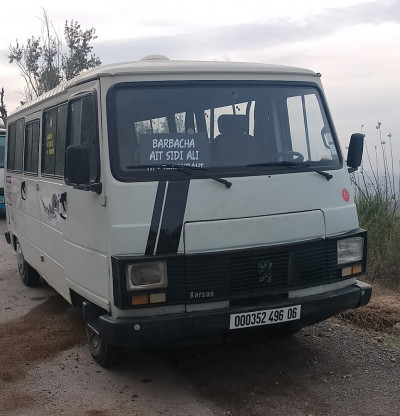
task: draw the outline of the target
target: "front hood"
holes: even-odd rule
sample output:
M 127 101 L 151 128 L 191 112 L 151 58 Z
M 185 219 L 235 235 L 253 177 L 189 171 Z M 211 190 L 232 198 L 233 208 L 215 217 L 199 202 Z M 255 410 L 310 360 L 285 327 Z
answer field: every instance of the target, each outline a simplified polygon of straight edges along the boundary
M 287 214 L 265 216 L 223 220 L 191 222 L 185 224 L 184 229 L 184 239 L 185 253 L 189 254 L 193 253 L 210 252 L 219 250 L 230 249 L 246 248 L 292 242 L 295 242 L 325 237 L 325 228 L 323 211 L 315 210 L 314 211 L 298 212 Z
M 351 197 L 351 189 L 347 172 L 335 171 L 333 179 L 329 181 L 314 172 L 281 175 L 232 178 L 233 186 L 229 189 L 215 182 L 205 181 L 191 181 L 188 196 L 183 228 L 183 235 L 180 250 L 189 253 L 245 248 L 309 240 L 347 232 L 358 227 L 358 222 L 355 206 Z

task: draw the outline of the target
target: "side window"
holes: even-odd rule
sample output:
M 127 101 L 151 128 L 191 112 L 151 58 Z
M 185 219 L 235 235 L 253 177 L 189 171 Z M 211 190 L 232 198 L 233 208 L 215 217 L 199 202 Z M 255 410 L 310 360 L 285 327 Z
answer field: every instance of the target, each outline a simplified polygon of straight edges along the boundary
M 287 100 L 287 107 L 290 133 L 292 144 L 292 150 L 303 154 L 306 160 L 314 161 L 327 160 L 331 160 L 338 157 L 328 126 L 328 122 L 324 119 L 318 99 L 315 94 L 308 94 L 306 95 L 290 97 Z
M 56 147 L 55 170 L 55 174 L 59 176 L 63 176 L 64 174 L 65 153 L 66 145 L 67 123 L 67 104 L 57 107 L 57 138 Z
M 15 162 L 15 147 L 16 127 L 16 123 L 15 123 L 8 125 L 8 137 L 7 158 L 7 169 L 10 170 L 14 170 Z
M 70 101 L 69 105 L 68 120 L 69 124 L 68 135 L 68 145 L 81 145 L 86 147 L 88 151 L 90 164 L 90 178 L 91 182 L 95 182 L 99 180 L 99 153 L 97 127 L 96 101 L 92 93 Z
M 56 133 L 57 113 L 57 109 L 53 108 L 44 112 L 44 127 L 43 131 L 42 152 L 42 173 L 54 175 L 55 171 L 55 147 Z
M 0 168 L 4 168 L 5 152 L 4 154 L 5 146 L 5 136 L 2 136 L 4 135 L 0 133 Z
M 39 139 L 40 122 L 37 120 L 26 125 L 25 138 L 24 168 L 25 172 L 36 174 L 38 173 Z
M 62 176 L 64 172 L 64 163 L 66 134 L 66 120 L 67 104 L 63 104 L 63 105 L 44 111 L 44 115 L 42 149 L 42 173 L 53 175 Z
M 23 155 L 24 133 L 24 120 L 22 119 L 15 122 L 17 123 L 10 124 L 9 129 L 8 142 L 7 165 L 7 169 L 22 172 L 23 162 Z

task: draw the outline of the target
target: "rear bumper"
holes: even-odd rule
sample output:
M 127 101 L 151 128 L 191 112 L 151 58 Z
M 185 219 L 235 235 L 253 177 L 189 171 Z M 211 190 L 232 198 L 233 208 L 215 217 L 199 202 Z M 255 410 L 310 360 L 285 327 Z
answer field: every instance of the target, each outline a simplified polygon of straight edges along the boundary
M 360 307 L 367 304 L 371 298 L 372 289 L 370 285 L 360 281 L 352 285 L 342 289 L 305 298 L 292 299 L 282 302 L 249 308 L 230 308 L 201 312 L 140 317 L 121 318 L 116 319 L 108 315 L 99 315 L 97 306 L 88 303 L 84 306 L 84 311 L 86 319 L 97 328 L 106 342 L 114 345 L 139 346 L 183 345 L 207 342 L 211 339 L 215 339 L 252 333 L 258 333 L 280 328 L 285 326 L 299 328 L 319 322 L 346 310 Z M 229 330 L 230 316 L 231 314 L 289 307 L 301 304 L 301 319 L 282 324 L 266 325 L 242 329 Z

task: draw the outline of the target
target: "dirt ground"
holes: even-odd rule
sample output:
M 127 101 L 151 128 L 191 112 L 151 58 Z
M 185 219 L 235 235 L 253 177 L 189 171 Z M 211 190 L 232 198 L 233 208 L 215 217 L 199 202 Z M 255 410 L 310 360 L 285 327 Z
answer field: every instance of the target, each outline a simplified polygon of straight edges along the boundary
M 210 415 L 249 416 L 274 415 L 278 416 L 357 415 L 400 415 L 400 337 L 389 330 L 396 318 L 392 316 L 385 333 L 366 330 L 352 324 L 356 318 L 350 314 L 346 317 L 349 322 L 336 318 L 303 330 L 292 338 L 236 342 L 204 347 L 135 350 L 129 351 L 122 363 L 110 370 L 99 367 L 92 359 L 86 346 L 80 309 L 71 306 L 43 281 L 35 288 L 24 287 L 19 279 L 14 253 L 4 240 L 5 220 L 3 216 L 0 220 L 0 415 L 14 416 L 81 415 L 91 416 L 126 415 L 206 416 Z M 374 308 L 366 309 L 363 320 L 376 319 Z M 396 298 L 391 297 L 392 307 L 396 304 Z

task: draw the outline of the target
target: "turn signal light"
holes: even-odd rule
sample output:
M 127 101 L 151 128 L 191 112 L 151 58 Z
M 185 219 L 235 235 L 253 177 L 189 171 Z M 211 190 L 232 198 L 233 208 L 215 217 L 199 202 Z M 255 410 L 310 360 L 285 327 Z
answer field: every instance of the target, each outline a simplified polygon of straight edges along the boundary
M 147 294 L 143 295 L 136 295 L 131 297 L 131 304 L 135 306 L 140 305 L 144 305 L 149 303 L 149 299 Z
M 145 294 L 141 295 L 135 295 L 131 297 L 131 304 L 134 306 L 145 305 L 150 303 L 152 304 L 157 303 L 161 303 L 166 302 L 166 293 L 153 293 L 149 295 Z
M 358 274 L 362 272 L 362 266 L 361 264 L 357 264 L 352 266 L 346 267 L 341 270 L 341 274 L 343 278 L 344 277 L 350 276 L 356 274 Z

